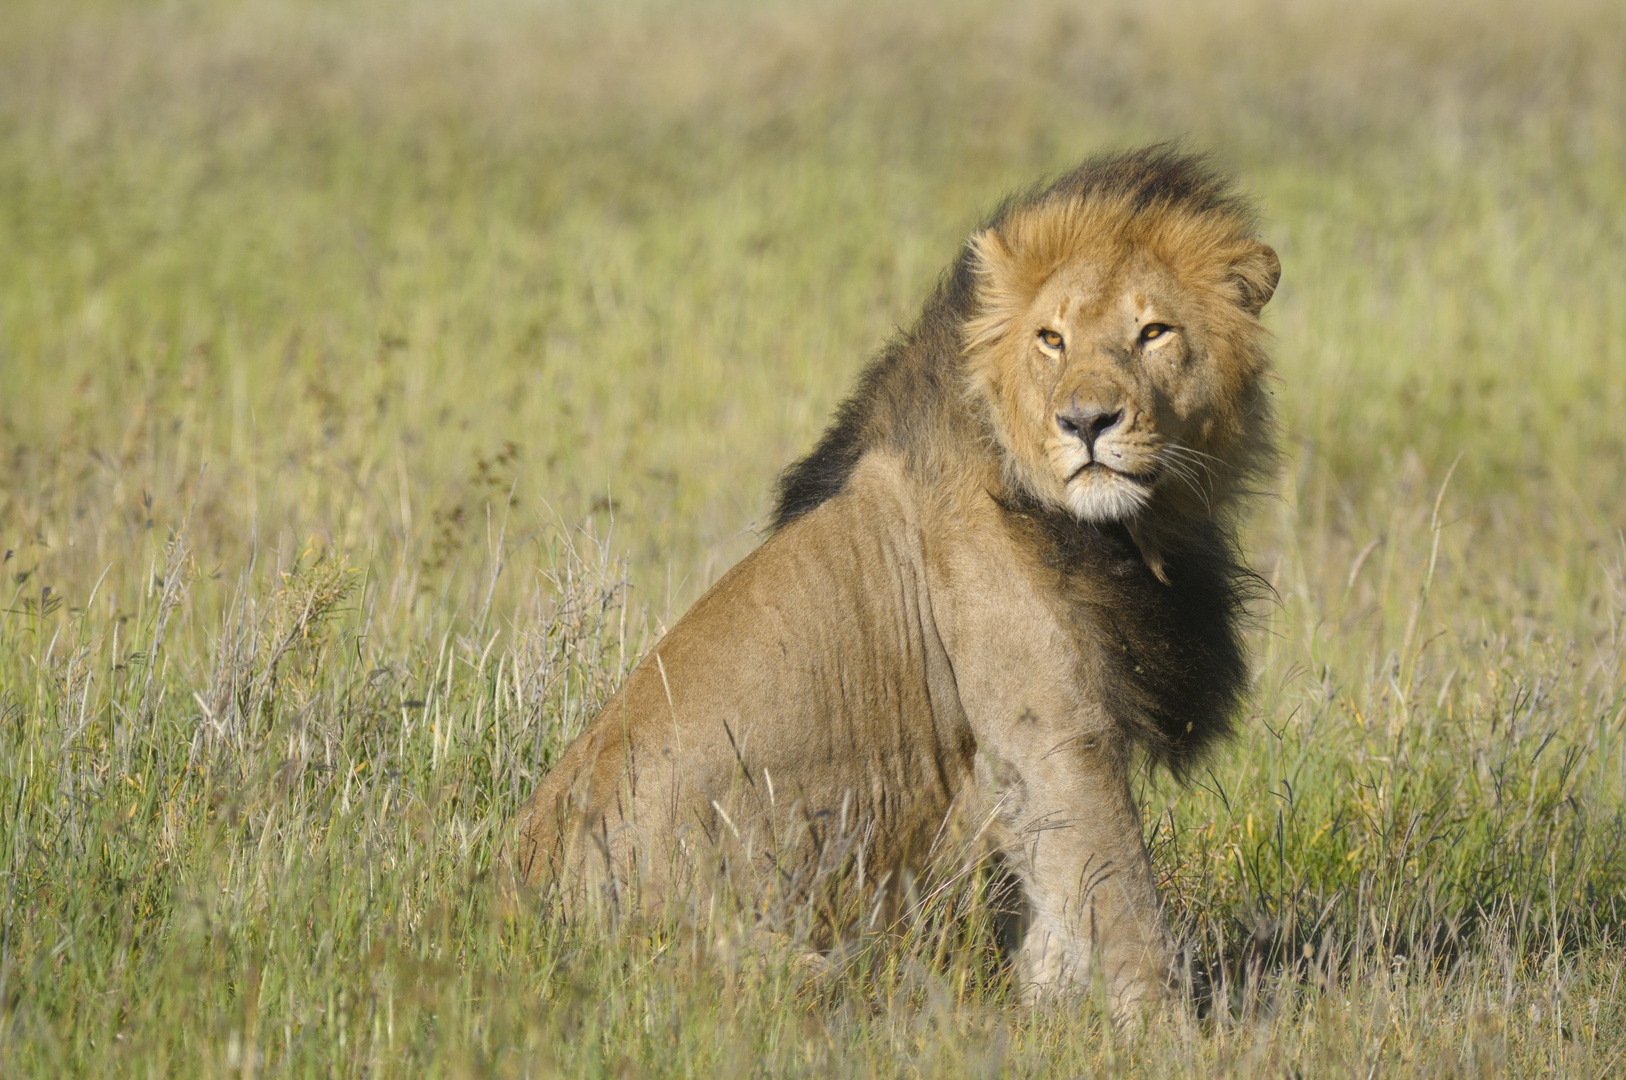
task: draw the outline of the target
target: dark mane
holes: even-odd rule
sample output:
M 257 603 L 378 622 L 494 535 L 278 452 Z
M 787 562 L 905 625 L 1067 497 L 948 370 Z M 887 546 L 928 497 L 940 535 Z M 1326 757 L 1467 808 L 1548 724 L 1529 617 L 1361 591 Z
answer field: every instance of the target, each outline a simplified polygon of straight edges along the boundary
M 942 275 L 912 328 L 897 333 L 859 375 L 853 392 L 838 406 L 833 419 L 811 452 L 787 468 L 778 479 L 776 504 L 770 527 L 775 532 L 839 493 L 867 448 L 885 445 L 906 449 L 912 436 L 926 427 L 947 396 L 956 394 L 961 329 L 975 302 L 971 252 L 963 250 L 951 268 Z
M 1233 217 L 1252 224 L 1257 214 L 1250 200 L 1231 191 L 1230 177 L 1206 155 L 1184 152 L 1176 143 L 1163 143 L 1129 152 L 1095 156 L 1048 184 L 1041 184 L 1005 202 L 987 224 L 996 227 L 1011 211 L 1033 207 L 1052 200 L 1082 201 L 1094 197 L 1126 198 L 1136 212 L 1171 207 L 1197 214 Z
M 1119 523 L 1080 523 L 1064 513 L 1023 500 L 1002 501 L 1008 527 L 1026 534 L 1055 575 L 1055 592 L 1069 599 L 1076 636 L 1099 647 L 1098 689 L 1111 714 L 1152 759 L 1183 781 L 1208 750 L 1231 733 L 1237 708 L 1248 686 L 1248 671 L 1242 629 L 1249 605 L 1270 595 L 1269 585 L 1242 562 L 1235 538 L 1227 527 L 1214 521 L 1194 522 L 1176 547 L 1165 553 L 1168 583 L 1160 582 L 1146 565 L 1127 529 Z
M 839 493 L 867 448 L 889 446 L 904 451 L 934 423 L 934 415 L 956 395 L 962 348 L 961 329 L 976 304 L 973 256 L 967 245 L 940 279 L 912 327 L 895 335 L 858 376 L 854 390 L 836 409 L 833 419 L 812 450 L 781 473 L 769 531 L 777 531 Z M 977 230 L 996 229 L 1014 213 L 1054 200 L 1082 200 L 1098 196 L 1127 199 L 1137 212 L 1175 206 L 1202 213 L 1230 214 L 1251 222 L 1255 214 L 1249 201 L 1229 192 L 1227 179 L 1206 157 L 1182 151 L 1176 144 L 1165 143 L 1134 151 L 1094 156 L 1060 177 L 1006 198 Z

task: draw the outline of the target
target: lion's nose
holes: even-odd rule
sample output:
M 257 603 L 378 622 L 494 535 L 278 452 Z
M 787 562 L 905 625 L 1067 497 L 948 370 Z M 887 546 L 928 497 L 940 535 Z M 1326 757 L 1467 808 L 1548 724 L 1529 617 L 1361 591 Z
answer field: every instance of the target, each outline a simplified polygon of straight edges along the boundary
M 1056 420 L 1061 431 L 1081 440 L 1093 457 L 1095 443 L 1099 436 L 1113 428 L 1122 421 L 1125 412 L 1121 409 L 1110 410 L 1097 406 L 1083 406 L 1068 412 L 1057 414 Z

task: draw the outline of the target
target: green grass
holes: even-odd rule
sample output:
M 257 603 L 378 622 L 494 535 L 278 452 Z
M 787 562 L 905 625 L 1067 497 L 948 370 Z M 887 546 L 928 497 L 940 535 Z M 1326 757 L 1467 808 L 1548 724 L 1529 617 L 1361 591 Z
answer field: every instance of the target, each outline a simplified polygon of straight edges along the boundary
M 1615 3 L 1372 5 L 1357 14 L 1297 1 L 929 4 L 560 3 L 13 2 L 0 11 L 0 1076 L 1097 1075 L 1173 1076 L 1612 1075 L 1626 1066 L 1626 423 L 1626 17 Z M 664 626 L 757 540 L 775 473 L 809 445 L 860 363 L 915 307 L 975 220 L 1005 192 L 1099 149 L 1172 136 L 1215 150 L 1260 198 L 1285 277 L 1270 309 L 1288 459 L 1254 518 L 1249 549 L 1276 593 L 1250 636 L 1258 679 L 1243 736 L 1187 789 L 1145 776 L 1146 824 L 1170 919 L 1188 948 L 1191 999 L 1141 1030 L 1113 1030 L 1089 1001 L 1022 1009 L 990 959 L 977 880 L 960 880 L 823 984 L 763 956 L 724 907 L 567 925 L 505 890 L 496 857 L 505 827 L 542 772 Z

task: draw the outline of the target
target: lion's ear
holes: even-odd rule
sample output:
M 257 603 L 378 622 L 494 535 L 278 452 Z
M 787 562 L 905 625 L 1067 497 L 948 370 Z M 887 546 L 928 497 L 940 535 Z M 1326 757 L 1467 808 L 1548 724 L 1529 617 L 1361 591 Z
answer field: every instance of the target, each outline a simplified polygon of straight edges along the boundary
M 1017 317 L 1027 302 L 1021 286 L 1017 256 L 994 229 L 990 228 L 972 235 L 967 242 L 977 279 L 977 313 L 966 321 L 963 329 L 966 348 L 976 350 L 990 345 L 1002 336 L 1013 318 Z
M 978 271 L 983 275 L 996 280 L 1008 279 L 1014 259 L 1013 254 L 1001 236 L 992 227 L 972 235 L 967 242 L 974 256 Z
M 1241 305 L 1252 317 L 1258 317 L 1263 308 L 1273 295 L 1281 275 L 1280 261 L 1273 249 L 1261 241 L 1249 241 L 1247 247 L 1231 262 L 1231 271 L 1238 284 Z

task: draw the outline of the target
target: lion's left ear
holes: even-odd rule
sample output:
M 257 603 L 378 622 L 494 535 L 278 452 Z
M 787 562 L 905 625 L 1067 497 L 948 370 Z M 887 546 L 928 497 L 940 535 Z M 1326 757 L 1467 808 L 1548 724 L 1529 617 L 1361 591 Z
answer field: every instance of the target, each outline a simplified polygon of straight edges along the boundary
M 1248 241 L 1246 248 L 1231 263 L 1231 272 L 1238 285 L 1241 305 L 1250 315 L 1257 318 L 1274 293 L 1281 274 L 1280 261 L 1272 248 L 1259 240 Z

